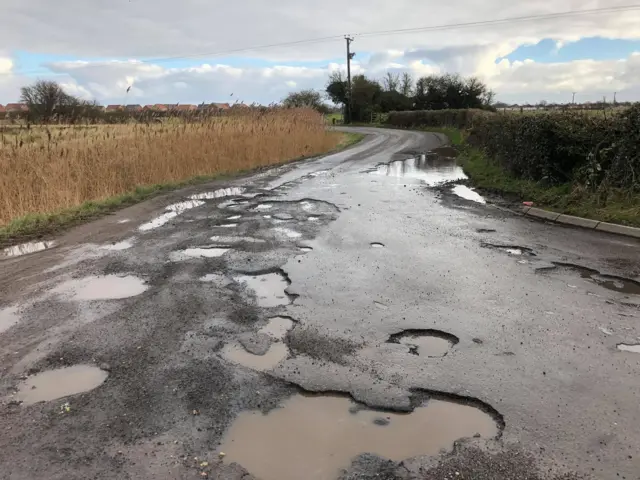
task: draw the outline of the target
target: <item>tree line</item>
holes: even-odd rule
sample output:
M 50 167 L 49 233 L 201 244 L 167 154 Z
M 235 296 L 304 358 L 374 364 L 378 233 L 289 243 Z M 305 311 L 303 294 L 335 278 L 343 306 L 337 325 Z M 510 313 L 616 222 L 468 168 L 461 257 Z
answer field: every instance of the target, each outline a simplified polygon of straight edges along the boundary
M 458 74 L 450 74 L 432 75 L 421 77 L 416 80 L 408 73 L 401 74 L 388 72 L 382 80 L 371 79 L 364 75 L 354 75 L 351 84 L 351 101 L 349 101 L 348 81 L 342 72 L 336 71 L 330 75 L 324 94 L 314 90 L 305 90 L 289 94 L 283 101 L 285 107 L 296 107 L 305 106 L 314 108 L 326 114 L 331 108 L 324 102 L 325 98 L 342 108 L 346 122 L 369 122 L 376 114 L 394 111 L 460 109 L 491 109 L 495 94 L 487 85 L 475 77 L 464 77 Z

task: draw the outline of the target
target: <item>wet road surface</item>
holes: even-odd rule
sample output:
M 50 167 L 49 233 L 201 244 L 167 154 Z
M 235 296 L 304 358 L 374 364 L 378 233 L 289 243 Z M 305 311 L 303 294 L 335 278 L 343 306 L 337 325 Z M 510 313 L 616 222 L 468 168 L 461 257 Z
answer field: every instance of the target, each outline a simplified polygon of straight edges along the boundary
M 632 239 L 535 222 L 497 207 L 465 184 L 465 176 L 439 134 L 359 128 L 369 136 L 362 143 L 343 153 L 282 167 L 229 182 L 189 189 L 145 202 L 56 238 L 0 252 L 0 478 L 103 479 L 144 478 L 298 479 L 521 478 L 640 478 L 640 346 L 640 242 Z

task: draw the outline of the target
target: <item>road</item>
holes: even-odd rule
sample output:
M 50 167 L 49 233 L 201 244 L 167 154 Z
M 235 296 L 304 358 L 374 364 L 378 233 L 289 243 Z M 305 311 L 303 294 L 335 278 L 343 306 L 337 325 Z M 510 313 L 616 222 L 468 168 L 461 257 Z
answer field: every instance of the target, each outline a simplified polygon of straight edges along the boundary
M 129 479 L 151 478 L 290 479 L 525 478 L 640 478 L 640 354 L 633 351 L 640 338 L 640 241 L 532 221 L 484 201 L 477 193 L 442 183 L 463 178 L 439 134 L 359 128 L 367 139 L 347 151 L 221 183 L 196 187 L 156 198 L 70 231 L 40 252 L 0 259 L 0 479 Z

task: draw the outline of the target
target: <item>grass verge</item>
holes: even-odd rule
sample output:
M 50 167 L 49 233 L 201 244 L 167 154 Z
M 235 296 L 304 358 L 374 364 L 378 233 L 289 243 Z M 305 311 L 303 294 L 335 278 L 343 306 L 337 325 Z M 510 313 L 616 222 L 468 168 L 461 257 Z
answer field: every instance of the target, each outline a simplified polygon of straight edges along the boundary
M 311 158 L 318 155 L 300 157 L 272 165 L 226 172 L 210 175 L 199 175 L 183 181 L 138 186 L 132 191 L 99 200 L 87 201 L 77 206 L 57 210 L 53 212 L 29 214 L 12 220 L 6 225 L 0 227 L 0 247 L 6 246 L 57 233 L 73 226 L 78 225 L 162 194 L 177 190 L 189 186 L 207 183 L 216 180 L 228 179 L 270 168 Z M 363 139 L 365 135 L 349 132 L 344 134 L 337 147 L 324 154 L 331 154 L 343 150 L 357 143 Z

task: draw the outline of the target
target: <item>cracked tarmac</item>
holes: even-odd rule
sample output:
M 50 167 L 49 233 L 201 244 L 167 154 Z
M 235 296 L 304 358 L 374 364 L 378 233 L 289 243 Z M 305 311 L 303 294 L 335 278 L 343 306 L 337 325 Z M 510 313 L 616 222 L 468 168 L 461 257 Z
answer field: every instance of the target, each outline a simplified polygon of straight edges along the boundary
M 56 238 L 5 251 L 0 260 L 0 479 L 177 479 L 200 478 L 241 479 L 507 479 L 640 478 L 640 410 L 637 406 L 640 329 L 640 242 L 632 239 L 537 222 L 481 202 L 467 192 L 456 196 L 449 180 L 465 182 L 440 134 L 364 128 L 367 139 L 347 151 L 254 174 L 230 182 L 194 187 L 137 205 Z

